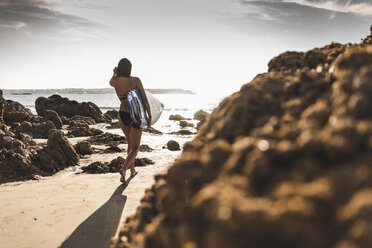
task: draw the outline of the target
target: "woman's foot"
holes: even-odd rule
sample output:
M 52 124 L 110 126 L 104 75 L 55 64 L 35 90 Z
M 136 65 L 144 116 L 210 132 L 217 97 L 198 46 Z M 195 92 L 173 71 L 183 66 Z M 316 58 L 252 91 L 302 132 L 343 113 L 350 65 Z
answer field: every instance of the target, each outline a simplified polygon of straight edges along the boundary
M 138 174 L 138 172 L 134 170 L 131 170 L 131 177 L 133 177 Z
M 119 171 L 120 176 L 121 174 L 120 182 L 125 183 L 126 182 L 125 178 L 126 170 L 123 168 L 122 167 Z

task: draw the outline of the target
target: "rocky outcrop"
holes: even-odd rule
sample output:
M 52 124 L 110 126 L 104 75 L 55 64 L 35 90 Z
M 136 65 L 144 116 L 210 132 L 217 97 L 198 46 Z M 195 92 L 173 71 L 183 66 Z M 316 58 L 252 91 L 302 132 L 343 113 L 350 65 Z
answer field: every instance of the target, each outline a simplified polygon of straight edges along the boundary
M 197 130 L 199 130 L 201 126 L 206 120 L 207 118 L 210 114 L 207 112 L 203 110 L 200 110 L 194 113 L 194 120 L 198 120 L 199 121 L 197 125 Z
M 123 136 L 118 135 L 109 133 L 105 133 L 103 134 L 91 137 L 87 140 L 92 144 L 101 145 L 105 145 L 116 146 L 120 144 L 124 144 L 127 143 L 125 137 Z
M 99 135 L 103 134 L 103 131 L 98 129 L 92 128 L 88 127 L 74 127 L 67 129 L 69 130 L 67 135 L 70 137 L 83 137 L 90 136 Z
M 0 131 L 0 180 L 9 179 L 28 179 L 32 178 L 35 174 L 42 174 L 42 171 L 38 168 L 32 163 L 32 157 L 43 148 L 36 146 L 31 137 L 24 134 L 20 134 L 17 136 L 13 133 L 9 131 L 9 128 L 4 125 Z
M 62 121 L 57 113 L 58 112 L 56 112 L 52 110 L 46 110 L 45 113 L 46 113 L 45 116 L 46 119 L 52 122 L 57 129 L 61 129 L 63 124 Z
M 6 100 L 4 103 L 4 110 L 3 117 L 4 121 L 8 124 L 16 122 L 21 123 L 21 122 L 30 120 L 33 116 L 31 110 L 30 110 L 19 103 L 11 100 Z
M 183 128 L 190 127 L 194 127 L 194 124 L 192 123 L 188 123 L 190 122 L 184 121 L 183 120 L 179 122 L 180 127 Z
M 49 135 L 47 143 L 47 147 L 37 154 L 33 159 L 33 163 L 40 169 L 45 172 L 50 173 L 54 173 L 67 167 L 77 165 L 79 159 L 79 155 L 76 152 L 74 148 L 61 131 L 54 131 Z
M 89 166 L 82 167 L 82 171 L 86 173 L 93 174 L 113 173 L 117 172 L 121 169 L 123 164 L 124 164 L 125 160 L 123 157 L 120 156 L 115 159 L 110 162 L 111 163 L 105 162 L 99 162 L 101 161 L 94 162 L 88 165 Z M 144 166 L 153 164 L 155 163 L 151 160 L 147 158 L 136 158 L 135 161 L 135 166 Z
M 0 130 L 0 180 L 7 179 L 30 179 L 37 175 L 49 175 L 69 166 L 76 165 L 78 161 L 78 156 L 68 140 L 64 137 L 62 133 L 56 131 L 50 134 L 45 148 L 36 145 L 36 144 L 29 135 L 22 133 L 16 135 L 8 130 Z
M 105 115 L 107 115 L 112 119 L 118 119 L 118 113 L 120 113 L 116 110 L 109 110 L 107 111 L 106 111 Z
M 372 243 L 370 232 L 372 219 L 372 101 L 369 96 L 372 92 L 372 46 L 364 43 L 357 45 L 341 45 L 336 43 L 304 53 L 283 53 L 269 62 L 269 73 L 260 74 L 249 83 L 241 87 L 240 91 L 223 100 L 207 119 L 192 142 L 185 144 L 183 153 L 165 175 L 156 177 L 156 183 L 147 191 L 135 215 L 129 218 L 122 229 L 114 247 L 268 247 L 336 247 L 369 247 Z
M 164 134 L 160 131 L 152 127 L 147 128 L 143 129 L 143 132 L 145 132 L 153 134 L 161 135 Z
M 170 115 L 169 117 L 169 120 L 179 121 L 184 120 L 189 120 L 191 119 L 182 116 L 178 114 L 174 115 Z
M 23 121 L 20 125 L 14 128 L 15 133 L 25 133 L 30 135 L 34 138 L 40 138 L 47 139 L 49 135 L 50 132 L 56 129 L 55 125 L 50 121 L 40 122 L 36 122 Z
M 189 130 L 185 129 L 181 129 L 181 130 L 169 133 L 169 134 L 178 135 L 190 135 L 195 134 Z
M 96 122 L 101 123 L 107 121 L 99 108 L 94 103 L 88 102 L 79 103 L 76 101 L 72 101 L 67 98 L 64 98 L 58 95 L 53 95 L 47 98 L 43 97 L 37 98 L 35 102 L 35 107 L 38 115 L 42 116 L 46 116 L 46 110 L 53 110 L 57 112 L 59 116 L 63 116 L 71 118 L 76 115 L 79 115 L 93 118 Z

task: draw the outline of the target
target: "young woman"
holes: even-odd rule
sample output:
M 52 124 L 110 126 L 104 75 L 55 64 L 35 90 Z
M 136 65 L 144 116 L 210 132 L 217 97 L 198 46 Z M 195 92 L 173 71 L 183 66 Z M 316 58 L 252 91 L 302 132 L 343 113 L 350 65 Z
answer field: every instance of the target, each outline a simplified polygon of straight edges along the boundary
M 142 128 L 134 126 L 129 111 L 129 107 L 127 103 L 126 98 L 128 92 L 136 88 L 140 91 L 147 113 L 150 124 L 151 122 L 151 115 L 149 103 L 145 93 L 144 88 L 139 78 L 131 76 L 131 70 L 132 66 L 130 60 L 124 58 L 119 61 L 118 66 L 113 69 L 114 74 L 110 81 L 110 85 L 114 87 L 117 95 L 119 98 L 121 103 L 118 117 L 121 128 L 126 138 L 128 143 L 127 156 L 125 162 L 119 172 L 121 176 L 120 181 L 124 183 L 126 182 L 126 170 L 130 168 L 132 177 L 137 174 L 134 167 L 134 162 L 138 152 L 140 144 L 142 133 Z

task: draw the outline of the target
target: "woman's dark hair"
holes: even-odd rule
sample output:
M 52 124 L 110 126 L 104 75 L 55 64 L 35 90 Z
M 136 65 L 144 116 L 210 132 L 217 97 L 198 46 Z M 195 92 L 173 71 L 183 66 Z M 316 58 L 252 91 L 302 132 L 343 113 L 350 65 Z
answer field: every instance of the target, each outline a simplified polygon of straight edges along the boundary
M 118 76 L 129 77 L 131 76 L 131 72 L 132 66 L 131 62 L 126 58 L 124 58 L 119 61 L 118 66 L 117 74 Z

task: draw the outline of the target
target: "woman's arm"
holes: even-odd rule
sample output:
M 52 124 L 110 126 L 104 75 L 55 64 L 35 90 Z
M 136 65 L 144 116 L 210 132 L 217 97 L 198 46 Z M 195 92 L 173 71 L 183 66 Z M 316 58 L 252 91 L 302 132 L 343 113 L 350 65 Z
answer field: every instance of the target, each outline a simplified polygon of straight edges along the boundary
M 109 84 L 111 85 L 109 86 L 114 86 L 115 79 L 117 78 L 117 68 L 116 66 L 113 70 L 113 74 L 112 79 L 111 77 Z
M 147 113 L 149 121 L 149 127 L 151 124 L 151 119 L 152 119 L 150 106 L 144 89 L 142 83 L 140 79 L 138 77 L 138 82 L 137 87 L 140 91 L 144 104 L 146 108 Z

